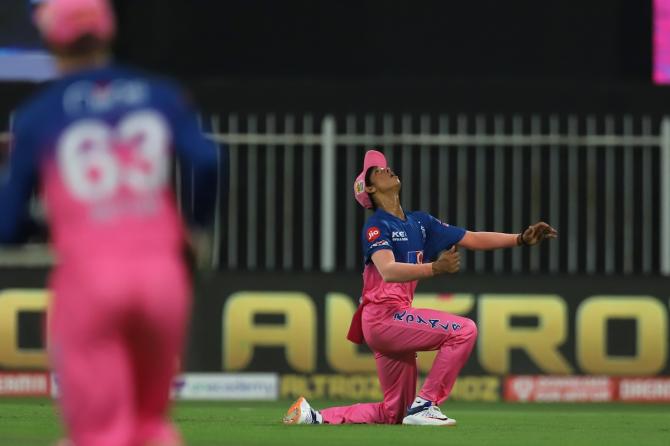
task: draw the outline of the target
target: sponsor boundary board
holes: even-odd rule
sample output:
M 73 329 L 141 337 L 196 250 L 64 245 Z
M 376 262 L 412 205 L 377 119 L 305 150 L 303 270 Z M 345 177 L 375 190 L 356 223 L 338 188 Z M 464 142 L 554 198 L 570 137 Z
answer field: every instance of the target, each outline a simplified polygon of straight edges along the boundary
M 531 376 L 509 376 L 505 378 L 504 391 L 504 400 L 510 402 L 597 402 L 664 403 L 670 403 L 670 377 L 651 377 L 635 378 L 599 376 L 552 376 L 535 375 Z
M 463 275 L 419 283 L 414 302 L 415 307 L 433 308 L 473 319 L 480 329 L 477 343 L 463 371 L 463 376 L 550 375 L 580 375 L 650 377 L 670 375 L 669 349 L 670 343 L 670 279 L 657 277 L 639 278 L 560 276 L 474 276 Z M 361 278 L 359 274 L 337 274 L 215 273 L 201 276 L 197 282 L 187 354 L 182 364 L 186 372 L 238 373 L 251 372 L 309 375 L 354 375 L 375 373 L 375 362 L 371 350 L 347 342 L 346 333 L 360 296 Z M 45 324 L 49 295 L 45 288 L 47 271 L 2 269 L 0 275 L 0 370 L 47 370 Z M 421 352 L 418 356 L 419 374 L 429 373 L 435 352 Z M 398 313 L 398 324 L 422 323 Z M 440 326 L 450 326 L 446 317 Z

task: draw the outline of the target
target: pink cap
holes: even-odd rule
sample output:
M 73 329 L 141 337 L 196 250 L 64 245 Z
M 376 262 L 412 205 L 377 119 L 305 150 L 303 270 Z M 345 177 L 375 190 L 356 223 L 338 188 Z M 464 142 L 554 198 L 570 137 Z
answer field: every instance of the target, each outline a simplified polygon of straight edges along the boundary
M 367 170 L 371 167 L 376 167 L 387 168 L 387 161 L 385 157 L 381 152 L 374 150 L 368 150 L 365 155 L 362 172 L 356 177 L 354 184 L 354 194 L 357 201 L 365 208 L 370 209 L 373 207 L 371 198 L 365 190 L 365 178 Z
M 45 0 L 35 12 L 35 23 L 46 41 L 57 46 L 66 46 L 73 43 L 82 36 L 89 34 L 105 41 L 110 40 L 115 34 L 115 21 L 113 12 L 107 0 Z

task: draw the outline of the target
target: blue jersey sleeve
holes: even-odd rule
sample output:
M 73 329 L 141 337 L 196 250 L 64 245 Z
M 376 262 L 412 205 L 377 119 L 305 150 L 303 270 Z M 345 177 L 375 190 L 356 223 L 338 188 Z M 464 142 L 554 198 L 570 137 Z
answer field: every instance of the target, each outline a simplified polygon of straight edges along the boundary
M 203 135 L 198 124 L 196 113 L 183 94 L 175 91 L 172 94 L 173 105 L 172 124 L 175 140 L 175 150 L 183 171 L 190 174 L 192 188 L 191 215 L 192 223 L 203 226 L 210 222 L 214 212 L 217 188 L 217 180 L 221 180 L 221 184 L 227 184 L 227 177 L 228 167 L 224 156 L 219 163 L 216 145 Z M 221 164 L 221 171 L 225 178 L 217 179 L 217 164 Z
M 467 231 L 462 228 L 446 224 L 431 215 L 426 213 L 424 218 L 426 225 L 427 234 L 425 248 L 426 257 L 428 261 L 432 261 L 436 259 L 439 253 L 450 248 L 461 241 Z
M 28 236 L 33 225 L 28 212 L 28 206 L 33 191 L 37 182 L 37 155 L 36 144 L 33 138 L 34 132 L 30 128 L 27 120 L 22 115 L 17 114 L 13 127 L 13 142 L 9 160 L 9 166 L 2 174 L 0 178 L 0 243 L 19 243 L 24 241 Z
M 387 225 L 375 220 L 368 220 L 365 225 L 362 232 L 362 243 L 364 260 L 366 264 L 370 262 L 373 254 L 377 251 L 384 249 L 392 250 L 391 237 L 390 231 Z

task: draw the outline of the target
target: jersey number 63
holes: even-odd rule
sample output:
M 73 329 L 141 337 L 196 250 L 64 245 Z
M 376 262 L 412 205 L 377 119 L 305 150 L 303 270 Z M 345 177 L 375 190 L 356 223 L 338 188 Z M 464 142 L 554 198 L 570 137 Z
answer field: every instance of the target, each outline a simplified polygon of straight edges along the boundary
M 156 191 L 167 182 L 169 171 L 169 156 L 170 132 L 163 116 L 154 110 L 139 110 L 128 114 L 121 119 L 116 126 L 110 126 L 107 122 L 97 119 L 83 119 L 75 122 L 65 129 L 57 144 L 57 157 L 59 168 L 65 183 L 72 194 L 79 199 L 85 201 L 95 201 L 113 197 L 123 187 L 136 194 L 143 194 Z

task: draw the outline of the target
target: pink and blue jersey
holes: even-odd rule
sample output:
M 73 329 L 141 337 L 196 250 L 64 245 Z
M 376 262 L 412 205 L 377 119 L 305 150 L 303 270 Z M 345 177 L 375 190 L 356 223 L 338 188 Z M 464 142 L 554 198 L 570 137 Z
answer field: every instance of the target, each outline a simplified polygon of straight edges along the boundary
M 193 172 L 194 184 L 193 218 L 195 223 L 205 223 L 211 214 L 215 195 L 217 157 L 215 145 L 203 137 L 194 112 L 179 90 L 168 81 L 153 78 L 133 69 L 109 66 L 79 72 L 62 78 L 34 98 L 16 113 L 13 125 L 13 140 L 9 169 L 0 188 L 0 243 L 20 242 L 28 225 L 28 204 L 34 189 L 38 186 L 45 202 L 53 244 L 60 261 L 80 261 L 101 254 L 139 254 L 152 251 L 180 253 L 184 242 L 184 231 L 171 189 L 172 161 L 176 154 L 183 168 Z
M 17 112 L 13 130 L 14 139 L 7 176 L 0 186 L 0 243 L 21 242 L 29 226 L 28 205 L 36 186 L 44 199 L 58 264 L 49 282 L 54 297 L 49 316 L 49 359 L 59 378 L 61 414 L 74 445 L 123 446 L 142 444 L 179 444 L 177 431 L 167 420 L 170 387 L 176 370 L 175 363 L 182 350 L 190 308 L 190 280 L 183 259 L 185 232 L 172 190 L 172 159 L 178 157 L 182 171 L 193 173 L 192 223 L 206 224 L 212 211 L 216 192 L 217 156 L 215 145 L 201 134 L 195 114 L 174 85 L 127 68 L 107 67 L 76 72 L 54 83 Z
M 434 260 L 440 252 L 451 247 L 462 239 L 465 233 L 464 229 L 443 223 L 436 218 L 427 213 L 418 211 L 405 213 L 405 221 L 379 208 L 365 223 L 362 233 L 362 241 L 364 260 L 362 303 L 389 304 L 403 306 L 411 306 L 415 289 L 418 281 L 399 283 L 385 283 L 371 259 L 375 252 L 384 249 L 392 250 L 396 262 L 418 264 Z
M 347 338 L 358 345 L 364 342 L 373 350 L 384 401 L 377 403 L 362 403 L 349 406 L 331 407 L 321 411 L 324 422 L 333 424 L 356 423 L 401 423 L 416 395 L 418 371 L 416 361 L 416 351 L 438 351 L 432 369 L 426 378 L 419 394 L 423 398 L 437 405 L 441 404 L 449 395 L 459 372 L 467 360 L 476 340 L 476 326 L 471 320 L 441 311 L 411 307 L 417 282 L 393 283 L 384 282 L 371 259 L 374 253 L 383 249 L 392 250 L 396 262 L 418 264 L 435 259 L 442 250 L 449 249 L 464 237 L 466 230 L 445 224 L 425 212 L 406 212 L 404 220 L 378 209 L 367 221 L 362 232 L 363 253 L 365 262 L 363 277 L 364 283 L 361 303 L 353 316 Z

